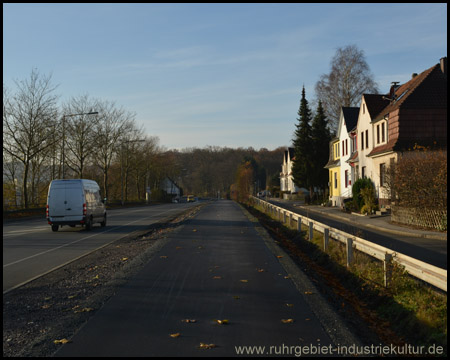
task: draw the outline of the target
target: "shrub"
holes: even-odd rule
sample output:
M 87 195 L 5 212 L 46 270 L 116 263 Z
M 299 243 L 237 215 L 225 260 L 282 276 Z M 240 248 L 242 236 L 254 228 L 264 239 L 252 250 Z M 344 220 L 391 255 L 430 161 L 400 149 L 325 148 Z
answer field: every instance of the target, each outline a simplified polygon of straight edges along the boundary
M 374 189 L 374 185 L 372 181 L 368 178 L 361 178 L 357 180 L 356 180 L 352 188 L 352 192 L 354 205 L 358 212 L 359 211 L 360 211 L 364 204 L 364 200 L 363 197 L 361 193 L 361 189 L 367 188 L 371 188 Z

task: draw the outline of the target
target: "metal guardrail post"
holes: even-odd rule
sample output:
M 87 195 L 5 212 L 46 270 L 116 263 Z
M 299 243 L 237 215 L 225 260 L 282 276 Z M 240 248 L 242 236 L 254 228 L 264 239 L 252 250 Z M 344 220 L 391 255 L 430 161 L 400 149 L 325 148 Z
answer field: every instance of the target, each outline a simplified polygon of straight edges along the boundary
M 327 252 L 328 250 L 329 234 L 329 228 L 324 228 L 324 251 Z
M 313 222 L 309 222 L 309 241 L 312 241 L 313 237 Z
M 384 270 L 384 285 L 387 289 L 390 286 L 392 277 L 392 258 L 393 260 L 392 254 L 386 253 L 385 256 L 385 258 L 383 262 Z
M 301 216 L 298 216 L 297 221 L 297 229 L 300 233 L 301 231 L 301 227 L 302 223 L 301 220 Z
M 352 238 L 347 238 L 346 248 L 347 256 L 347 267 L 349 267 L 352 262 L 353 258 L 353 242 Z

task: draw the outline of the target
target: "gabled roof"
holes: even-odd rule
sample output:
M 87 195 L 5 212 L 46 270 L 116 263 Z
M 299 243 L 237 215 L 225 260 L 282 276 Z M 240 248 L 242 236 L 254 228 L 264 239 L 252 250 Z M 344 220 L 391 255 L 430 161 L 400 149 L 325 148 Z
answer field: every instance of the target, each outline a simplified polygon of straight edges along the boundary
M 357 124 L 359 113 L 360 108 L 358 107 L 342 107 L 342 111 L 346 126 L 347 132 L 349 132 L 355 128 Z
M 379 94 L 363 94 L 363 95 L 367 110 L 372 120 L 374 120 L 377 115 L 388 105 L 389 105 L 389 101 L 385 99 L 386 97 L 385 95 Z
M 382 119 L 387 114 L 400 108 L 405 109 L 447 109 L 447 82 L 444 75 L 441 70 L 440 64 L 437 64 L 424 71 L 396 89 L 394 98 L 395 100 L 380 110 L 375 118 L 375 121 Z
M 373 120 L 375 122 L 385 118 L 385 116 L 398 110 L 396 125 L 400 130 L 396 136 L 391 137 L 387 143 L 374 148 L 367 156 L 379 155 L 391 151 L 400 150 L 409 146 L 416 141 L 420 141 L 425 145 L 434 140 L 438 140 L 441 146 L 446 146 L 447 139 L 446 135 L 447 125 L 447 76 L 442 72 L 441 64 L 437 64 L 424 71 L 396 89 L 389 104 L 379 111 Z

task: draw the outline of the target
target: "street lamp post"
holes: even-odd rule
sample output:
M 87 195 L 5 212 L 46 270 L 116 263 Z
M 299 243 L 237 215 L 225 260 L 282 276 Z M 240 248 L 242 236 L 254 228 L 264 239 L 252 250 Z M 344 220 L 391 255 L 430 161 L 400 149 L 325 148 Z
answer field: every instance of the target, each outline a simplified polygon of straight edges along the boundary
M 65 177 L 65 118 L 68 117 L 78 116 L 85 115 L 89 115 L 98 114 L 98 112 L 90 111 L 92 112 L 85 113 L 73 114 L 63 115 L 62 119 L 63 129 L 63 134 L 62 153 L 62 179 L 66 178 Z

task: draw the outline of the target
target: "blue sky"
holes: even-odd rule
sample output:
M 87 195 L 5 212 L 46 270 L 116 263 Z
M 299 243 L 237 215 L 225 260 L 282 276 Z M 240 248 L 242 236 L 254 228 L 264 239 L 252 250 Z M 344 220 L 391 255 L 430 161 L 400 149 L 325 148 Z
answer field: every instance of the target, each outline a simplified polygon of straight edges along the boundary
M 330 62 L 338 47 L 354 44 L 364 51 L 370 69 L 382 92 L 388 92 L 391 81 L 407 82 L 415 71 L 419 73 L 439 62 L 440 57 L 447 56 L 447 4 L 177 4 L 103 4 L 3 4 L 3 79 L 5 86 L 14 88 L 14 80 L 28 79 L 33 68 L 46 75 L 51 74 L 62 102 L 73 96 L 88 94 L 93 98 L 115 101 L 117 105 L 136 113 L 136 121 L 151 136 L 158 136 L 161 145 L 169 149 L 177 148 L 213 146 L 268 148 L 291 145 L 303 84 L 309 103 L 315 99 L 314 87 L 321 75 L 330 72 Z

